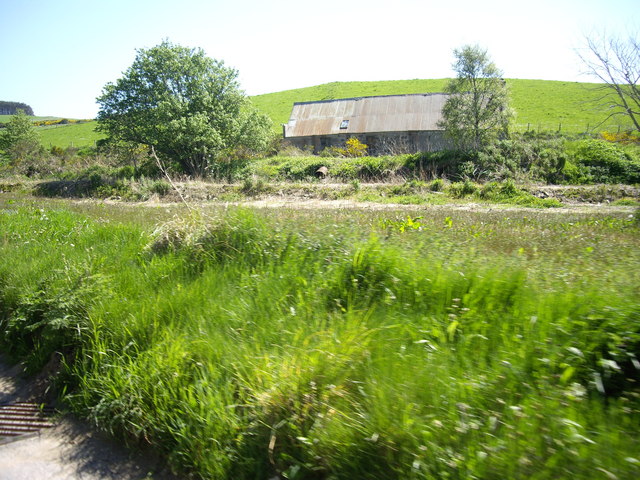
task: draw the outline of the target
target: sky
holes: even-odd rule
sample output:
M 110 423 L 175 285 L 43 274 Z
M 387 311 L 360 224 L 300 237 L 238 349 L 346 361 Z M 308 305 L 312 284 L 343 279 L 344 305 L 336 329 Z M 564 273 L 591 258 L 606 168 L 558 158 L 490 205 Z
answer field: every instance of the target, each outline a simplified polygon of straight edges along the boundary
M 249 96 L 340 81 L 361 81 L 452 78 L 453 50 L 467 44 L 485 47 L 506 78 L 589 81 L 575 51 L 583 47 L 585 36 L 600 33 L 623 36 L 640 31 L 640 11 L 635 0 L 397 0 L 178 0 L 0 0 L 0 100 L 23 102 L 31 106 L 36 115 L 75 118 L 94 118 L 99 110 L 95 100 L 108 82 L 115 82 L 134 61 L 137 50 L 153 47 L 165 40 L 187 47 L 202 48 L 206 54 L 238 70 L 241 87 Z

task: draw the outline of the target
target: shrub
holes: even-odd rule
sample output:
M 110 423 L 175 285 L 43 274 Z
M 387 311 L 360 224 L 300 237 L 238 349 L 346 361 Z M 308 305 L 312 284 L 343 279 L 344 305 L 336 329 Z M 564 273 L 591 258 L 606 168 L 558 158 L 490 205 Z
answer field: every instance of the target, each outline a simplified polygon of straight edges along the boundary
M 590 139 L 577 143 L 574 154 L 575 162 L 578 167 L 582 167 L 582 171 L 588 182 L 597 183 L 640 183 L 640 160 L 616 144 L 601 140 Z
M 367 152 L 368 146 L 355 137 L 351 137 L 345 141 L 345 147 L 343 148 L 336 146 L 328 146 L 321 151 L 319 155 L 322 157 L 338 157 L 357 158 L 366 156 Z
M 164 196 L 168 194 L 171 190 L 171 186 L 166 180 L 160 179 L 153 179 L 149 180 L 145 179 L 141 179 L 141 185 L 151 194 L 155 194 L 160 196 Z
M 633 132 L 628 131 L 624 132 L 620 132 L 616 133 L 608 132 L 601 132 L 602 139 L 609 142 L 613 142 L 625 144 L 640 144 L 640 136 Z
M 462 198 L 466 196 L 470 195 L 476 192 L 477 188 L 475 184 L 469 180 L 465 180 L 464 182 L 455 182 L 450 184 L 448 188 L 448 194 L 454 198 Z
M 444 188 L 444 180 L 440 178 L 437 178 L 432 181 L 429 186 L 429 189 L 434 192 L 441 192 Z
M 425 152 L 403 156 L 403 167 L 408 172 L 412 172 L 413 176 L 421 178 L 427 178 L 446 177 L 451 176 L 459 178 L 459 168 L 462 163 L 469 161 L 472 157 L 468 154 L 463 152 L 452 150 L 442 150 L 444 151 Z
M 56 145 L 53 145 L 50 150 L 50 153 L 55 156 L 59 157 L 63 157 L 65 153 L 65 150 L 62 148 Z
M 266 185 L 262 178 L 258 178 L 248 177 L 243 180 L 241 188 L 242 193 L 246 195 L 258 195 L 268 190 Z
M 500 194 L 507 197 L 513 197 L 519 194 L 520 192 L 512 180 L 508 180 L 504 182 L 503 182 L 501 186 L 500 187 Z
M 533 180 L 540 180 L 548 182 L 558 182 L 562 176 L 562 172 L 568 158 L 563 140 L 556 138 L 531 138 L 523 136 L 519 136 L 509 139 L 499 140 L 485 147 L 479 152 L 475 163 L 479 171 L 479 177 L 494 180 L 501 180 L 523 175 Z
M 368 146 L 355 137 L 351 137 L 346 141 L 346 145 L 344 151 L 344 155 L 351 158 L 358 157 L 364 157 L 367 153 Z

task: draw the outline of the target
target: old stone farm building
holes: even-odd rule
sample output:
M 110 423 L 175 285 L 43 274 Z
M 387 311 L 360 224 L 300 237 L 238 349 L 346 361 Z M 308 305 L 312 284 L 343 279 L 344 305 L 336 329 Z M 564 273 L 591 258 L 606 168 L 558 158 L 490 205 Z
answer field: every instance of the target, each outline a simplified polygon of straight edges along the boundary
M 299 102 L 295 103 L 288 123 L 283 126 L 284 138 L 297 147 L 312 147 L 315 154 L 329 146 L 343 146 L 348 138 L 355 137 L 369 146 L 369 153 L 375 155 L 395 153 L 442 150 L 446 145 L 442 130 L 438 125 L 447 95 L 442 93 L 433 93 L 352 98 L 310 102 Z

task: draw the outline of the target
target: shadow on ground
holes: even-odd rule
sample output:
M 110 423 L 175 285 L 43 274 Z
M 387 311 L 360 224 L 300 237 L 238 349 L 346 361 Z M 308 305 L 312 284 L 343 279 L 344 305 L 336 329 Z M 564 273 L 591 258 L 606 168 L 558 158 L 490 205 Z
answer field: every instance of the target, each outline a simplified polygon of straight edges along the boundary
M 128 450 L 121 445 L 93 430 L 87 425 L 69 415 L 59 413 L 54 418 L 54 426 L 36 433 L 0 440 L 0 480 L 67 480 L 71 479 L 88 480 L 140 480 L 144 479 L 173 480 L 177 478 L 169 473 L 161 459 Z M 38 379 L 27 381 L 21 378 L 22 368 L 18 365 L 10 366 L 6 359 L 0 356 L 0 404 L 4 405 L 20 402 L 41 402 L 44 394 L 43 385 Z

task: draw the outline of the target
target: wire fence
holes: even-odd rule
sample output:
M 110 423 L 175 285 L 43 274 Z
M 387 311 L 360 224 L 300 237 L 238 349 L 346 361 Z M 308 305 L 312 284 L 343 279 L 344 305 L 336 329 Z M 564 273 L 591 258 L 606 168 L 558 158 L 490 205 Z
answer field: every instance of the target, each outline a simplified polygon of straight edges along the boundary
M 516 132 L 557 133 L 590 134 L 603 132 L 616 133 L 617 134 L 634 131 L 633 127 L 627 124 L 602 124 L 596 123 L 572 124 L 568 124 L 560 122 L 555 123 L 537 123 L 532 122 L 528 123 L 521 123 L 512 125 L 511 130 Z

